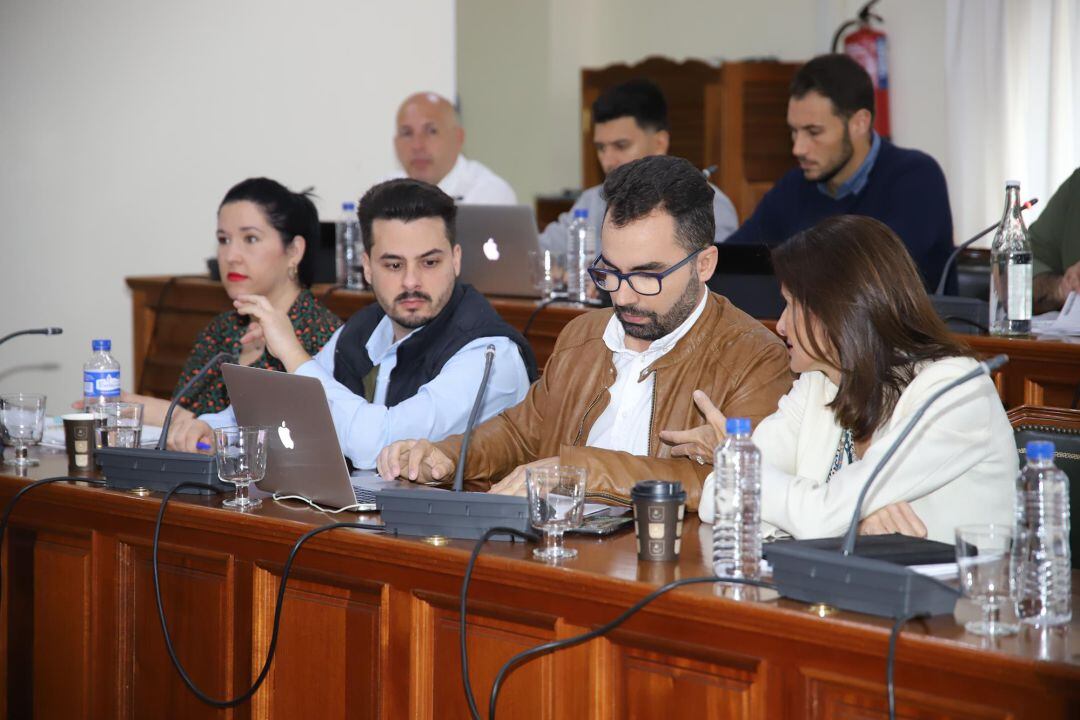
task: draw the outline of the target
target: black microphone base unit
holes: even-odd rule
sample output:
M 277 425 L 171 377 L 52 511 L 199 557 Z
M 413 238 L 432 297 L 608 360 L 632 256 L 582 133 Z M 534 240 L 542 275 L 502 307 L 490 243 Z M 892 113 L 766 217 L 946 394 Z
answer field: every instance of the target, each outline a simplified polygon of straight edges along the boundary
M 821 603 L 842 609 L 883 617 L 896 618 L 908 616 L 952 614 L 960 594 L 959 590 L 901 565 L 886 561 L 822 549 L 815 546 L 815 541 L 775 543 L 765 547 L 765 557 L 772 564 L 773 579 L 781 596 L 806 603 Z
M 384 524 L 390 532 L 408 536 L 439 536 L 456 539 L 480 539 L 489 528 L 506 527 L 530 534 L 527 498 L 476 492 L 454 492 L 433 488 L 402 488 L 376 491 L 376 502 Z M 514 536 L 503 534 L 491 538 L 498 540 L 513 540 Z
M 969 297 L 932 295 L 931 300 L 938 314 L 946 323 L 951 332 L 966 334 L 979 334 L 988 330 L 989 324 L 989 310 L 987 301 Z
M 177 492 L 184 494 L 210 494 L 216 491 L 230 492 L 234 487 L 223 483 L 218 479 L 216 458 L 210 455 L 143 448 L 120 448 L 111 447 L 95 450 L 95 456 L 105 478 L 106 488 L 125 490 L 144 488 L 157 492 L 167 492 L 181 483 L 196 483 L 206 488 L 185 488 Z

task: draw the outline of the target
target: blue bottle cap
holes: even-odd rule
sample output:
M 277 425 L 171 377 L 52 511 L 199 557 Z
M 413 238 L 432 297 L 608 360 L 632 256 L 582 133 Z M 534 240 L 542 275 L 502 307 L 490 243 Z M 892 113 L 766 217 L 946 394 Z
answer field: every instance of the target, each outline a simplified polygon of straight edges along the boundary
M 111 339 L 94 339 L 92 342 L 92 349 L 94 352 L 103 351 L 107 352 L 111 350 Z
M 342 203 L 342 210 L 346 212 L 354 212 L 356 208 L 355 202 L 347 201 Z
M 573 211 L 573 216 L 575 219 L 582 218 L 588 218 L 588 209 L 580 208 Z
M 1049 441 L 1029 441 L 1026 445 L 1026 452 L 1028 461 L 1039 461 L 1052 460 L 1054 455 L 1055 446 L 1053 442 Z
M 731 435 L 746 435 L 751 433 L 751 422 L 749 418 L 728 418 L 726 421 L 726 434 Z

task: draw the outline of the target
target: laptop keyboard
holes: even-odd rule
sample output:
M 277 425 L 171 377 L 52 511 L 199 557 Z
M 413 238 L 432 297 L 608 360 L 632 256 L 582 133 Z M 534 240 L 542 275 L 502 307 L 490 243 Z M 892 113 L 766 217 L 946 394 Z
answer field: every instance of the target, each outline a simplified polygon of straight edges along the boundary
M 376 503 L 376 497 L 375 492 L 370 489 L 363 487 L 359 485 L 353 484 L 352 487 L 357 504 L 372 504 Z

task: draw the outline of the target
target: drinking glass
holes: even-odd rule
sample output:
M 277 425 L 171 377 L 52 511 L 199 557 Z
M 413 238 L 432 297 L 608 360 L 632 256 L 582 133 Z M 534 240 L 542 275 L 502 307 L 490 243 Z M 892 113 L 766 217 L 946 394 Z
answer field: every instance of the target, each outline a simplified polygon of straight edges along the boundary
M 1010 568 L 1010 557 L 1012 541 L 1012 528 L 1003 525 L 985 524 L 958 526 L 955 531 L 957 560 L 962 592 L 969 598 L 978 604 L 982 613 L 982 620 L 968 621 L 964 626 L 968 632 L 982 636 L 1001 636 L 1015 634 L 1018 630 L 1018 624 L 1000 622 L 1001 607 L 1014 598 L 1013 585 Z
M 554 299 L 560 296 L 565 297 L 565 255 L 557 254 L 550 250 L 543 249 L 529 252 L 530 263 L 532 270 L 532 281 L 542 300 Z
M 585 468 L 558 465 L 525 469 L 530 524 L 544 534 L 544 547 L 533 550 L 534 557 L 549 562 L 575 557 L 578 551 L 563 547 L 562 535 L 567 530 L 580 526 L 583 512 L 587 473 Z
M 90 410 L 94 417 L 96 447 L 139 448 L 141 440 L 143 405 L 139 403 L 123 402 L 105 402 L 91 405 Z
M 249 484 L 260 482 L 264 477 L 266 469 L 268 428 L 261 426 L 221 427 L 213 430 L 215 450 L 220 481 L 234 484 L 236 488 L 234 497 L 223 502 L 224 506 L 244 511 L 260 506 L 262 500 L 249 498 Z
M 4 461 L 4 464 L 22 468 L 39 465 L 39 461 L 28 457 L 28 447 L 41 441 L 44 429 L 46 395 L 17 393 L 0 396 L 0 428 L 4 443 L 12 446 L 14 450 L 12 459 Z

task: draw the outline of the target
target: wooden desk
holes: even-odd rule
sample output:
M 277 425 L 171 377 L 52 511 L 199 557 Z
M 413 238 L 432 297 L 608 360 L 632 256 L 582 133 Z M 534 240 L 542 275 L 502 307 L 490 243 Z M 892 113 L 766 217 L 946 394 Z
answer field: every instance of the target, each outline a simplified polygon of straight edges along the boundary
M 21 500 L 3 550 L 3 609 L 0 619 L 0 692 L 7 718 L 466 718 L 458 652 L 458 595 L 471 544 L 455 541 L 445 548 L 356 530 L 334 531 L 312 540 L 299 555 L 287 591 L 277 655 L 266 683 L 250 703 L 227 712 L 204 707 L 184 686 L 167 658 L 155 608 L 150 561 L 152 530 L 160 499 L 64 483 L 38 488 Z M 885 715 L 885 660 L 890 623 L 848 612 L 821 619 L 767 591 L 741 594 L 700 584 L 678 590 L 657 601 L 609 637 L 536 660 L 512 674 L 498 703 L 499 718 L 879 718 Z M 238 692 L 256 675 L 269 641 L 274 599 L 286 554 L 299 534 L 330 520 L 322 514 L 266 502 L 252 515 L 220 509 L 218 499 L 187 499 L 171 504 L 162 537 L 161 572 L 164 603 L 177 652 L 201 687 L 218 698 Z M 672 564 L 638 562 L 631 533 L 604 540 L 569 540 L 580 554 L 557 568 L 533 562 L 528 544 L 494 543 L 483 552 L 470 593 L 470 656 L 473 684 L 483 714 L 494 673 L 513 652 L 598 626 L 668 580 L 706 575 L 709 532 L 691 515 L 686 524 L 681 559 Z M 910 622 L 898 643 L 896 672 L 898 711 L 905 718 L 1076 718 L 1080 710 L 1080 621 L 1055 632 L 1024 634 L 990 643 L 965 633 L 952 616 Z M 30 478 L 58 475 L 66 469 L 63 456 L 42 451 L 43 462 Z M 0 502 L 6 503 L 27 480 L 0 474 Z
M 231 307 L 222 285 L 205 279 L 159 277 L 128 277 L 127 283 L 132 292 L 135 388 L 142 393 L 169 397 L 198 332 L 217 314 Z M 1011 361 L 995 378 L 1007 410 L 1022 405 L 1069 407 L 1080 378 L 1080 342 L 1057 340 L 1014 339 L 958 335 L 984 358 L 1006 352 Z M 542 368 L 553 349 L 556 338 L 564 325 L 583 311 L 579 306 L 556 304 L 544 309 L 535 319 L 528 336 Z M 344 319 L 374 300 L 370 293 L 337 290 L 326 296 L 329 286 L 317 286 L 312 290 L 333 311 Z M 536 308 L 536 302 L 494 298 L 491 303 L 512 326 L 523 329 Z M 775 322 L 764 320 L 767 327 L 774 328 Z

